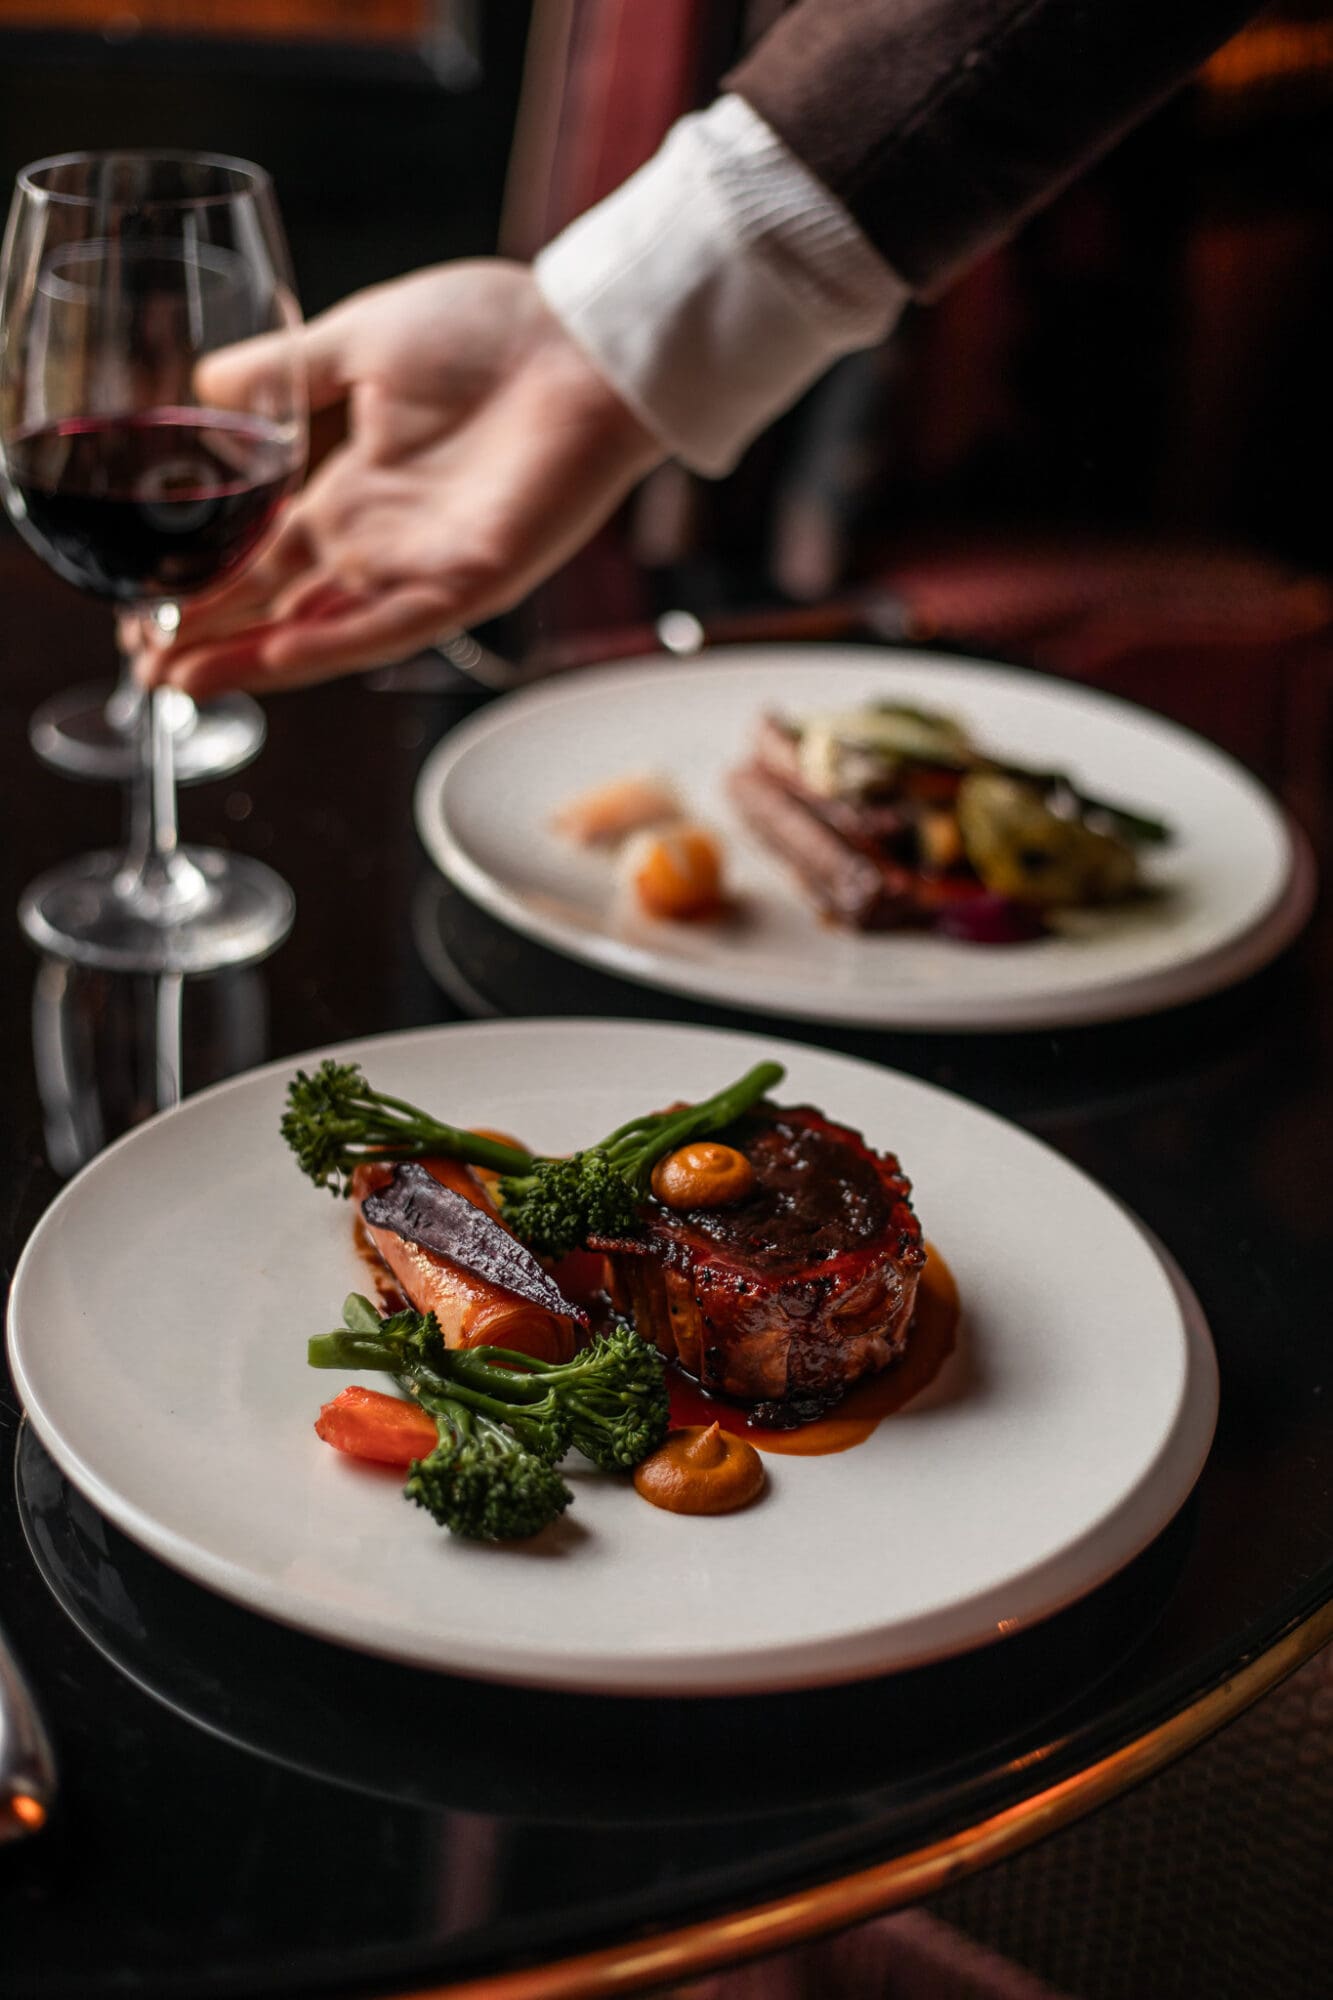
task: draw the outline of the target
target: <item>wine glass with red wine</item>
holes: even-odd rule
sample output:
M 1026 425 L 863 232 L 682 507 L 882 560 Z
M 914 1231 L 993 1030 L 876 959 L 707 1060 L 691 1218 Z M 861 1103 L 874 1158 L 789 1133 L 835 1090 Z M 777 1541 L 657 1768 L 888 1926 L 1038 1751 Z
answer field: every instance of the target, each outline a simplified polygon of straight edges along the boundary
M 306 463 L 306 398 L 298 339 L 299 313 L 271 182 L 262 170 L 243 161 L 200 153 L 77 153 L 36 162 L 19 172 L 0 265 L 0 488 L 19 535 L 65 580 L 168 633 L 178 625 L 181 602 L 236 572 L 252 554 Z M 175 690 L 141 694 L 127 686 L 134 754 L 128 846 L 65 864 L 31 884 L 20 905 L 22 927 L 41 948 L 83 964 L 124 971 L 204 971 L 261 957 L 286 935 L 294 911 L 292 892 L 272 870 L 248 858 L 178 843 L 175 796 L 177 752 L 188 736 L 192 706 Z M 277 334 L 270 364 L 242 407 L 208 397 L 208 355 L 260 334 Z

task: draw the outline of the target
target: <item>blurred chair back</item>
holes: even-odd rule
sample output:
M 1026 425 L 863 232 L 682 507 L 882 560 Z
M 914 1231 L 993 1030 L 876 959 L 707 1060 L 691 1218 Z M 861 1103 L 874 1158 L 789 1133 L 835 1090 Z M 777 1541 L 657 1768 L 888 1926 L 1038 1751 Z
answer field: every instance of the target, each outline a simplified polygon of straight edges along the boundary
M 651 156 L 675 119 L 695 104 L 704 81 L 700 70 L 711 16 L 715 27 L 718 10 L 705 0 L 538 0 L 532 15 L 516 133 L 506 190 L 501 246 L 506 255 L 529 259 L 568 222 L 617 186 Z

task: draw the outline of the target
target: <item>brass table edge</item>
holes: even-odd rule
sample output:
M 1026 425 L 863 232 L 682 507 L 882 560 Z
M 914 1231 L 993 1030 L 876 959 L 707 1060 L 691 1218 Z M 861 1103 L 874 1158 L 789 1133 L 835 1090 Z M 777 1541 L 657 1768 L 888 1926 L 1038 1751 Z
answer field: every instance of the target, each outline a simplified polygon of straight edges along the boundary
M 397 1994 L 396 2000 L 608 2000 L 785 1950 L 925 1898 L 960 1876 L 1005 1858 L 1084 1814 L 1157 1771 L 1241 1713 L 1333 1639 L 1333 1604 L 1330 1600 L 1235 1674 L 1168 1720 L 1083 1770 L 961 1832 L 885 1862 L 735 1913 L 714 1917 L 647 1940 L 635 1940 L 550 1963 Z

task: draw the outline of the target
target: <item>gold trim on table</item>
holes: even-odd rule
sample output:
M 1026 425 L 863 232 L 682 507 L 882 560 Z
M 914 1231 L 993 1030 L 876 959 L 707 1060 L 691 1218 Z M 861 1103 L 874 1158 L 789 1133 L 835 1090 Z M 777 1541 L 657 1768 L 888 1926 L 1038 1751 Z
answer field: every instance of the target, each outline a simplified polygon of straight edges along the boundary
M 1231 1720 L 1333 1640 L 1333 1602 L 1329 1602 L 1221 1684 L 1164 1723 L 1096 1763 L 965 1830 L 865 1870 L 733 1914 L 716 1917 L 647 1940 L 635 1940 L 574 1957 L 458 1983 L 414 1989 L 399 2000 L 577 2000 L 606 2000 L 783 1951 L 931 1896 L 958 1877 L 1004 1859 L 1147 1778 Z

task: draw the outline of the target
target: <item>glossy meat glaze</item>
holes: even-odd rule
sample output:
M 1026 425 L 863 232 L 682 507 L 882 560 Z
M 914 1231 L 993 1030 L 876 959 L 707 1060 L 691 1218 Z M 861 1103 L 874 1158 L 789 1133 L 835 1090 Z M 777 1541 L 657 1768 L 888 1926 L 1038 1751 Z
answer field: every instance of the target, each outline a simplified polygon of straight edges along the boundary
M 653 1200 L 646 1211 L 642 1235 L 596 1243 L 608 1255 L 615 1304 L 632 1315 L 639 1331 L 711 1391 L 750 1402 L 808 1401 L 819 1408 L 898 1357 L 907 1342 L 925 1252 L 907 1181 L 894 1155 L 872 1152 L 860 1135 L 809 1108 L 762 1105 L 726 1134 L 755 1168 L 755 1186 L 747 1199 L 726 1208 L 678 1213 Z

